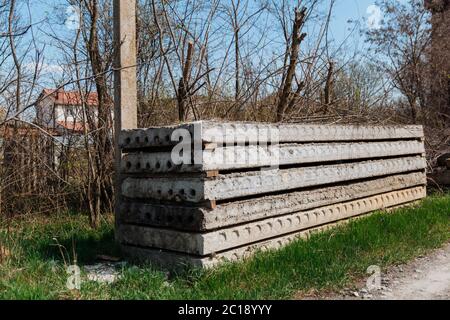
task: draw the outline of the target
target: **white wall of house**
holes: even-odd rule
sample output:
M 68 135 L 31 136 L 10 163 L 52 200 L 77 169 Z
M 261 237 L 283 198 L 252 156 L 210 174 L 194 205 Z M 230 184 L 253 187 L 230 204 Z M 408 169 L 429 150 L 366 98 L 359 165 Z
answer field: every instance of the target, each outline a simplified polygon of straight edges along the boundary
M 37 108 L 37 119 L 38 123 L 47 127 L 55 127 L 57 122 L 78 123 L 83 123 L 83 112 L 81 106 L 67 105 L 54 105 L 54 100 L 50 98 L 45 98 L 40 104 Z M 95 120 L 98 114 L 98 108 L 94 106 L 90 106 L 89 111 Z
M 83 123 L 83 111 L 82 106 L 70 105 L 54 105 L 54 98 L 48 97 L 43 100 L 40 103 L 36 108 L 36 118 L 37 122 L 41 125 L 49 128 L 53 128 L 57 127 L 57 122 L 74 123 Z M 98 112 L 98 106 L 89 106 L 88 111 L 93 118 L 97 120 Z M 111 114 L 112 119 L 114 118 L 114 114 L 112 109 Z
M 63 105 L 58 105 L 55 109 L 55 118 L 58 123 L 58 121 L 69 122 L 76 122 L 78 123 L 83 121 L 83 110 L 81 106 L 75 106 L 71 105 L 67 106 Z M 89 108 L 89 112 L 96 118 L 98 113 L 98 108 L 93 106 L 91 106 L 87 108 Z

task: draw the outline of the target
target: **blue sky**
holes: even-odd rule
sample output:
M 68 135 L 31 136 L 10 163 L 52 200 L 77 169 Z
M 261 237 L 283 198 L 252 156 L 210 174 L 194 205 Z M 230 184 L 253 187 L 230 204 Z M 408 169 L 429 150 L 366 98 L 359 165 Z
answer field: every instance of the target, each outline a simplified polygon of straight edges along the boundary
M 363 22 L 363 19 L 367 19 L 368 16 L 367 11 L 368 7 L 375 4 L 375 0 L 337 0 L 333 16 L 332 24 L 330 29 L 333 35 L 337 42 L 341 42 L 347 37 L 349 33 L 348 29 L 352 26 L 347 22 L 350 20 L 357 20 Z
M 54 47 L 54 41 L 44 33 L 52 33 L 49 23 L 39 24 L 39 22 L 45 20 L 53 22 L 52 26 L 59 37 L 69 32 L 73 32 L 64 26 L 64 20 L 70 13 L 68 10 L 67 0 L 29 0 L 30 6 L 29 10 L 24 4 L 20 9 L 24 19 L 28 20 L 28 10 L 31 14 L 32 22 L 35 23 L 35 34 L 38 34 L 37 38 L 41 45 L 45 45 L 43 69 L 39 85 L 41 87 L 51 87 L 55 86 L 55 82 L 62 76 L 62 69 L 60 63 L 63 59 L 59 56 L 60 51 Z M 357 52 L 366 52 L 365 48 L 364 38 L 359 31 L 361 27 L 364 27 L 371 13 L 367 11 L 371 6 L 375 5 L 377 0 L 336 0 L 329 32 L 329 38 L 334 44 L 335 49 L 346 40 L 343 53 L 338 54 L 343 60 L 347 58 L 354 59 L 353 53 Z M 329 6 L 330 0 L 324 0 L 322 11 L 325 12 Z M 359 22 L 359 26 L 355 30 L 355 22 Z M 364 59 L 364 54 L 358 57 L 358 59 Z M 297 0 L 292 0 L 292 4 L 296 4 Z M 409 0 L 395 0 L 401 2 L 405 2 Z M 344 58 L 343 54 L 348 55 Z M 32 62 L 29 66 L 33 67 Z M 348 23 L 352 20 L 354 23 Z
M 355 24 L 350 24 L 348 20 L 359 21 L 361 25 L 365 24 L 369 14 L 367 10 L 370 6 L 375 4 L 376 0 L 336 0 L 329 35 L 337 46 L 347 39 L 346 48 L 350 54 L 355 51 L 355 48 L 361 50 L 364 45 L 364 40 L 358 31 L 354 29 Z M 62 22 L 65 16 L 67 17 L 67 10 L 68 6 L 66 0 L 30 0 L 31 6 L 31 15 L 34 23 L 43 20 L 47 17 L 52 21 L 57 21 Z M 48 66 L 49 72 L 53 72 L 58 69 L 58 50 L 52 47 L 52 43 L 45 35 L 40 35 L 40 40 L 46 43 L 46 50 L 44 54 L 45 62 Z M 67 32 L 66 28 L 59 26 L 55 26 L 56 32 Z M 324 0 L 324 11 L 328 6 L 331 1 Z M 22 10 L 28 11 L 27 7 L 22 7 Z M 48 32 L 45 25 L 41 27 Z M 402 2 L 408 0 L 397 0 Z M 297 2 L 292 0 L 292 4 Z
M 336 3 L 331 26 L 331 35 L 338 43 L 343 41 L 350 33 L 349 28 L 353 27 L 348 22 L 349 20 L 358 21 L 362 21 L 368 17 L 367 8 L 375 3 L 376 0 L 336 0 Z M 44 19 L 49 14 L 51 18 L 55 18 L 55 12 L 62 16 L 66 14 L 67 5 L 65 5 L 65 0 L 31 0 L 31 7 L 32 17 L 35 22 Z M 359 37 L 355 32 L 353 36 L 359 39 Z M 324 4 L 326 5 L 330 1 L 325 0 Z M 55 6 L 59 6 L 57 10 L 54 9 Z

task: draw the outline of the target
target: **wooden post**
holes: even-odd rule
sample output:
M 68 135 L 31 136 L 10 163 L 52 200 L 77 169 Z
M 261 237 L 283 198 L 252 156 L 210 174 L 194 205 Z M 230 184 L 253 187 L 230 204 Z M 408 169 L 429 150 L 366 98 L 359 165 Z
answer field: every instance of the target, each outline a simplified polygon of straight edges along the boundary
M 119 211 L 121 199 L 121 187 L 120 164 L 122 155 L 119 145 L 119 135 L 122 130 L 137 128 L 137 109 L 136 56 L 136 0 L 114 0 L 114 48 L 115 52 L 114 69 L 114 121 L 115 143 L 115 205 L 116 231 L 118 225 Z

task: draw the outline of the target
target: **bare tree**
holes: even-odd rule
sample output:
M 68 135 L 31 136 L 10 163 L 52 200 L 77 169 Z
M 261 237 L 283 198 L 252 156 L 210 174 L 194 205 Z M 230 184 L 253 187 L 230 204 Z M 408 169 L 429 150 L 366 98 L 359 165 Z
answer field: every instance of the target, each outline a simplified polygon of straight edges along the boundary
M 43 197 L 47 200 L 47 204 L 54 201 L 48 199 L 48 192 L 52 193 L 52 187 L 58 187 L 58 182 L 48 186 L 47 190 L 44 186 L 58 178 L 58 174 L 54 171 L 51 146 L 53 138 L 47 131 L 34 124 L 27 113 L 35 101 L 36 90 L 43 64 L 43 46 L 36 41 L 35 28 L 41 22 L 34 22 L 32 18 L 30 2 L 25 0 L 3 0 L 0 5 L 0 104 L 3 108 L 3 114 L 0 124 L 0 138 L 2 142 L 0 146 L 0 173 L 1 185 L 0 189 L 1 199 L 0 206 L 7 215 L 11 215 L 42 210 L 47 205 L 42 201 Z M 58 197 L 53 191 L 54 199 Z
M 353 69 L 339 58 L 339 50 L 332 47 L 327 35 L 334 1 L 326 2 L 327 6 L 319 6 L 320 0 L 287 1 L 208 0 L 139 0 L 138 5 L 139 16 L 137 22 L 139 123 L 141 127 L 202 119 L 218 118 L 236 120 L 271 121 L 329 121 L 333 117 L 344 118 L 378 104 L 377 99 L 368 99 L 376 84 L 354 76 L 362 77 L 365 69 L 359 65 Z M 97 226 L 103 213 L 111 211 L 113 199 L 112 170 L 112 63 L 113 59 L 112 12 L 110 0 L 66 0 L 68 4 L 80 9 L 80 28 L 74 31 L 58 27 L 64 24 L 59 17 L 40 30 L 58 54 L 58 63 L 63 70 L 53 85 L 56 90 L 74 90 L 80 95 L 81 113 L 81 132 L 66 131 L 58 147 L 57 164 L 47 169 L 58 183 L 49 180 L 48 188 L 59 188 L 68 194 L 63 198 L 90 212 L 92 226 Z M 24 34 L 32 35 L 32 25 L 9 13 L 14 3 L 27 3 L 26 0 L 0 0 L 1 29 L 0 46 L 0 63 L 7 60 L 0 71 L 0 98 L 5 106 L 7 120 L 24 121 L 22 114 L 46 96 L 36 97 L 39 90 L 33 88 L 33 72 L 23 62 L 26 41 L 17 41 Z M 30 120 L 28 125 L 52 138 L 52 130 Z M 31 41 L 28 46 L 35 49 L 34 65 L 42 64 L 41 49 Z M 93 92 L 98 95 L 98 112 L 90 105 L 89 98 Z M 16 60 L 13 52 L 11 43 L 16 45 Z M 385 97 L 381 91 L 377 96 L 381 100 Z M 18 95 L 17 82 L 21 83 Z M 8 27 L 11 16 L 12 27 Z
M 278 121 L 282 121 L 286 111 L 291 107 L 303 88 L 304 83 L 298 82 L 295 94 L 292 90 L 292 86 L 297 66 L 300 46 L 306 35 L 306 33 L 302 33 L 302 29 L 304 25 L 306 16 L 307 8 L 305 7 L 301 9 L 295 9 L 295 16 L 292 30 L 291 43 L 288 55 L 289 57 L 289 63 L 285 73 L 283 73 L 281 89 L 279 96 L 279 102 L 278 100 L 276 119 Z
M 384 69 L 391 78 L 393 87 L 401 93 L 405 97 L 411 119 L 413 123 L 418 123 L 427 107 L 427 92 L 428 88 L 427 71 L 427 66 L 428 62 L 427 53 L 430 43 L 430 31 L 428 21 L 428 14 L 425 8 L 422 0 L 410 0 L 405 4 L 400 4 L 396 1 L 388 0 L 384 0 L 378 3 L 383 10 L 385 18 L 383 23 L 380 28 L 371 29 L 367 31 L 368 40 L 374 47 L 378 62 Z

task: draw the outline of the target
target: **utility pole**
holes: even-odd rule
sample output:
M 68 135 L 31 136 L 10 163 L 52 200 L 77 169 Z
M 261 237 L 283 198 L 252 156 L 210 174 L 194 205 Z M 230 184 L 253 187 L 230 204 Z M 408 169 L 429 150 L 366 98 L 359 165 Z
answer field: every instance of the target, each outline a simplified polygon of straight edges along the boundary
M 136 72 L 136 0 L 114 0 L 114 37 L 115 61 L 114 65 L 115 69 L 114 80 L 115 116 L 115 125 L 116 137 L 120 130 L 129 129 L 137 128 L 137 95 Z
M 137 107 L 136 56 L 136 0 L 114 0 L 114 68 L 114 123 L 115 145 L 115 207 L 116 227 L 117 225 L 121 196 L 121 192 L 120 187 L 121 183 L 120 168 L 122 153 L 119 144 L 119 138 L 121 130 L 137 128 Z

